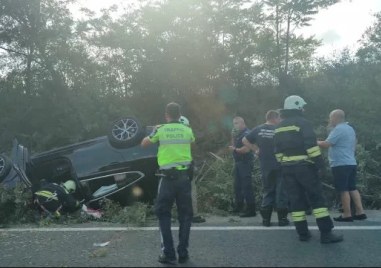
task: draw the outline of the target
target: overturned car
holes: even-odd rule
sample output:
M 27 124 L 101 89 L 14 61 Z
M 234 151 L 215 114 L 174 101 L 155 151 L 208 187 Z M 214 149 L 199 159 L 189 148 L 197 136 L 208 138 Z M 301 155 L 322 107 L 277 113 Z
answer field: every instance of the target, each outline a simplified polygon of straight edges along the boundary
M 4 187 L 14 187 L 17 183 L 22 182 L 34 192 L 39 188 L 41 181 L 61 183 L 71 179 L 76 182 L 77 190 L 74 195 L 79 200 L 83 200 L 87 204 L 91 205 L 106 197 L 118 201 L 123 204 L 129 204 L 135 200 L 150 202 L 155 198 L 157 189 L 157 179 L 155 175 L 157 168 L 157 145 L 144 148 L 140 146 L 141 139 L 152 131 L 153 127 L 143 127 L 135 117 L 127 117 L 115 121 L 110 128 L 108 134 L 104 136 L 40 153 L 29 156 L 28 149 L 14 140 L 10 159 L 4 154 L 0 154 L 0 184 Z

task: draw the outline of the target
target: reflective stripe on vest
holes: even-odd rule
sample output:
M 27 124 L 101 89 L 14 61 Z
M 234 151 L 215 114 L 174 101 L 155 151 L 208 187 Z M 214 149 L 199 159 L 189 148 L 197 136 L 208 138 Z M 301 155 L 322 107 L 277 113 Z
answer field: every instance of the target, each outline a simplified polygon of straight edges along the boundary
M 160 141 L 160 145 L 175 144 L 189 144 L 190 142 L 190 140 L 162 140 L 164 141 Z

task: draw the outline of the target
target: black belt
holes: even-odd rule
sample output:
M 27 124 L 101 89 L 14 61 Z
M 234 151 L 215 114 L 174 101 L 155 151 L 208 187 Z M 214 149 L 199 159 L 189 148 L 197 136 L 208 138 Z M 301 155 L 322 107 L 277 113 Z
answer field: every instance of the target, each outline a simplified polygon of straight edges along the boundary
M 159 170 L 159 174 L 156 174 L 156 176 L 162 177 L 167 179 L 174 180 L 179 179 L 182 174 L 190 172 L 189 171 L 189 169 L 179 170 L 174 168 L 170 168 L 172 169 Z

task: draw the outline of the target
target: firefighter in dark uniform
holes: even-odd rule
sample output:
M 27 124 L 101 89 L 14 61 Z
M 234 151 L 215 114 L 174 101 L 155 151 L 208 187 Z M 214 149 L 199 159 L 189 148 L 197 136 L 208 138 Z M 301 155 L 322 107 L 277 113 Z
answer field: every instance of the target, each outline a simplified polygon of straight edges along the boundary
M 322 190 L 322 185 L 319 174 L 324 171 L 324 164 L 314 131 L 310 122 L 303 117 L 303 108 L 307 103 L 299 96 L 293 95 L 286 98 L 284 102 L 284 109 L 281 110 L 283 121 L 279 123 L 275 130 L 274 141 L 276 157 L 280 163 L 285 184 L 289 199 L 292 219 L 293 219 L 300 241 L 307 241 L 311 238 L 311 234 L 308 229 L 305 210 L 306 211 L 309 205 L 306 199 L 306 195 L 308 196 L 317 224 L 321 234 L 320 239 L 321 243 L 331 243 L 343 241 L 343 236 L 334 234 L 332 230 L 334 227 L 323 197 Z
M 46 216 L 51 217 L 59 218 L 62 213 L 73 212 L 79 208 L 80 202 L 74 198 L 72 194 L 76 191 L 76 186 L 75 181 L 71 180 L 67 180 L 66 182 L 61 185 L 54 183 L 43 182 L 39 190 L 34 193 L 34 202 L 37 207 L 41 213 L 46 214 Z
M 162 239 L 161 242 L 162 253 L 159 257 L 159 263 L 176 264 L 176 254 L 171 229 L 171 211 L 175 201 L 177 206 L 179 225 L 179 244 L 177 248 L 178 258 L 179 263 L 184 263 L 189 259 L 188 248 L 190 231 L 193 214 L 192 205 L 190 176 L 192 167 L 191 144 L 195 139 L 191 128 L 179 122 L 180 114 L 180 106 L 176 103 L 171 102 L 166 107 L 165 116 L 167 123 L 157 127 L 150 136 L 144 138 L 141 144 L 143 146 L 147 146 L 153 143 L 159 143 L 158 156 L 157 154 L 161 178 L 159 183 L 155 209 L 156 214 L 159 220 L 159 225 Z

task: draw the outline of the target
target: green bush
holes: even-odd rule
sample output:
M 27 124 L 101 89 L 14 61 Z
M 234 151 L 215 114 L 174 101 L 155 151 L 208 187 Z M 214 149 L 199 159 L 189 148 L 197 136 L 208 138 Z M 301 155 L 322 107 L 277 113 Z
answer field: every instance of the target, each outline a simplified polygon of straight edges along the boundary
M 34 219 L 33 215 L 32 194 L 30 190 L 20 183 L 21 184 L 17 184 L 15 188 L 9 189 L 0 186 L 0 224 L 21 223 L 25 223 L 32 222 Z
M 356 152 L 356 157 L 358 162 L 357 177 L 357 186 L 360 193 L 362 197 L 365 208 L 374 209 L 381 209 L 381 178 L 380 174 L 381 168 L 381 163 L 375 160 L 374 154 L 378 154 L 377 150 L 374 152 L 367 150 L 361 145 L 357 145 Z
M 128 224 L 132 225 L 143 226 L 147 225 L 148 221 L 152 215 L 152 210 L 149 205 L 144 203 L 136 202 L 132 206 L 123 207 L 118 203 L 108 199 L 105 199 L 102 204 L 103 215 L 101 219 L 103 221 L 118 223 Z
M 233 187 L 234 177 L 233 171 L 234 167 L 234 161 L 232 158 L 231 154 L 225 154 L 220 158 L 212 158 L 205 162 L 206 168 L 204 168 L 203 174 L 199 174 L 195 177 L 199 180 L 196 181 L 198 194 L 198 208 L 200 212 L 226 215 L 232 207 L 234 203 L 234 185 Z M 258 160 L 254 160 L 253 181 L 254 192 L 256 199 L 256 205 L 260 204 L 261 198 L 262 187 L 260 174 Z
M 234 177 L 233 172 L 234 162 L 230 154 L 224 154 L 220 159 L 214 158 L 205 160 L 207 168 L 202 169 L 202 174 L 197 174 L 198 208 L 200 212 L 226 215 L 232 207 L 234 200 L 234 192 L 233 185 Z M 374 152 L 368 151 L 361 145 L 357 145 L 356 156 L 358 164 L 357 183 L 357 187 L 362 197 L 364 209 L 381 209 L 381 176 L 379 175 L 381 168 L 381 163 L 375 159 Z M 326 200 L 328 208 L 337 207 L 340 203 L 340 198 L 334 188 L 333 178 L 327 157 L 327 151 L 323 149 L 323 156 L 326 163 L 325 175 L 322 179 L 323 187 L 323 194 Z M 259 207 L 262 199 L 262 190 L 261 177 L 258 158 L 254 161 L 253 180 L 253 184 L 257 207 Z

